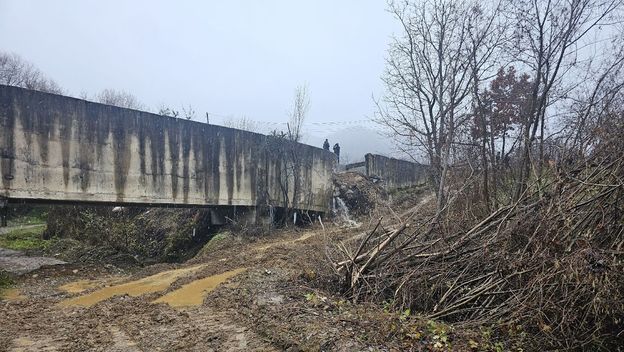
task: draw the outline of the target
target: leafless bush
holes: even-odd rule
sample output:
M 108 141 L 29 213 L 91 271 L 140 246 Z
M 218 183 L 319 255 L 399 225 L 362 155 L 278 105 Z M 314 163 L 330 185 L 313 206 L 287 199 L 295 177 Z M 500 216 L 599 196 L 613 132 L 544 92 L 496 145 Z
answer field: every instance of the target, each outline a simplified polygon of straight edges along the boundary
M 263 126 L 259 123 L 245 116 L 242 116 L 238 118 L 232 116 L 227 118 L 223 122 L 223 126 L 236 129 L 259 133 L 263 130 Z
M 343 279 L 345 291 L 355 299 L 390 300 L 398 307 L 420 312 L 430 317 L 470 325 L 498 326 L 501 330 L 518 327 L 534 336 L 533 342 L 543 347 L 562 349 L 597 349 L 608 350 L 624 343 L 624 221 L 624 156 L 621 152 L 624 145 L 620 137 L 624 131 L 621 123 L 613 122 L 609 131 L 603 131 L 601 142 L 585 157 L 552 165 L 544 172 L 541 183 L 531 184 L 518 201 L 506 205 L 475 221 L 465 200 L 471 188 L 458 191 L 454 200 L 439 212 L 413 214 L 404 218 L 393 228 L 384 228 L 380 221 L 358 244 L 337 246 L 336 252 L 342 254 L 341 259 L 333 261 L 336 271 Z
M 49 78 L 30 62 L 24 59 L 17 54 L 0 52 L 0 84 L 19 87 L 57 94 L 63 94 L 63 89 L 53 80 Z
M 105 89 L 96 95 L 96 99 L 99 103 L 110 105 L 126 108 L 138 110 L 145 110 L 146 108 L 144 104 L 139 101 L 137 97 L 130 93 L 126 91 L 120 91 L 113 89 Z

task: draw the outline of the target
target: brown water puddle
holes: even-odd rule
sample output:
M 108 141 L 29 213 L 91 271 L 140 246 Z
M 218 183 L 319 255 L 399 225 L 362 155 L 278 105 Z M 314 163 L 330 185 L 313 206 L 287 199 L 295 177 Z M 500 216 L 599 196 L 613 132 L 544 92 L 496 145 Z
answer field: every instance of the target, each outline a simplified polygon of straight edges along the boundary
M 97 287 L 100 282 L 96 280 L 78 280 L 80 281 L 71 282 L 58 287 L 61 290 L 67 293 L 74 294 L 81 293 L 87 290 Z
M 8 301 L 18 301 L 26 299 L 26 296 L 23 295 L 19 289 L 15 288 L 11 288 L 9 289 L 1 290 L 0 293 L 0 299 Z
M 202 304 L 205 296 L 212 291 L 222 283 L 228 279 L 246 270 L 246 268 L 241 268 L 197 280 L 182 286 L 182 287 L 159 298 L 151 303 L 166 303 L 173 307 L 177 308 L 193 306 L 198 306 Z
M 264 251 L 269 248 L 280 245 L 284 245 L 293 244 L 297 242 L 303 241 L 315 235 L 315 233 L 311 232 L 309 232 L 296 239 L 292 240 L 282 241 L 262 246 L 257 247 L 255 248 L 259 251 Z
M 72 294 L 76 294 L 81 293 L 88 290 L 102 286 L 109 286 L 113 284 L 117 284 L 125 279 L 117 277 L 118 278 L 81 280 L 70 282 L 58 287 L 58 289 L 67 293 Z
M 203 265 L 166 271 L 138 280 L 118 285 L 103 288 L 95 291 L 88 294 L 68 299 L 59 303 L 60 306 L 77 306 L 88 307 L 117 295 L 122 295 L 126 294 L 134 297 L 150 293 L 162 291 L 168 288 L 175 281 L 182 276 L 193 273 L 205 266 Z

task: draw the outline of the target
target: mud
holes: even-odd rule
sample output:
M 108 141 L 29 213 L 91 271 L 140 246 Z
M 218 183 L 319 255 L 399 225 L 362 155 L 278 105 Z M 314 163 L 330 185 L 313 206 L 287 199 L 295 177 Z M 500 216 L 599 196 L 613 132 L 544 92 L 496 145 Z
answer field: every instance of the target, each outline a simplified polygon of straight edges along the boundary
M 192 273 L 202 268 L 202 265 L 185 268 L 165 271 L 142 279 L 100 289 L 91 293 L 62 301 L 59 305 L 64 307 L 75 306 L 89 307 L 102 301 L 115 296 L 124 295 L 128 295 L 134 297 L 166 290 L 171 284 L 182 276 Z M 76 283 L 69 283 L 69 287 L 73 288 L 80 285 Z
M 58 287 L 58 290 L 60 290 L 70 294 L 76 294 L 84 292 L 93 289 L 108 286 L 122 282 L 125 279 L 122 277 L 113 277 L 109 278 L 87 279 L 67 283 Z
M 18 274 L 23 274 L 31 272 L 40 268 L 43 266 L 65 264 L 65 262 L 53 258 L 43 257 L 31 257 L 20 254 L 21 255 L 6 257 L 0 257 L 0 270 L 4 270 L 11 273 Z
M 22 297 L 16 300 L 0 299 L 0 351 L 289 351 L 323 350 L 349 351 L 370 349 L 361 336 L 376 334 L 379 329 L 373 324 L 360 325 L 354 313 L 339 299 L 312 287 L 312 282 L 327 282 L 322 270 L 325 262 L 325 236 L 344 239 L 354 234 L 343 230 L 323 235 L 320 228 L 301 233 L 289 231 L 273 233 L 270 237 L 258 238 L 227 237 L 186 264 L 181 265 L 159 264 L 131 273 L 109 266 L 84 267 L 65 265 L 42 268 L 20 279 L 14 292 Z M 369 350 L 389 350 L 385 341 Z
M 13 288 L 9 288 L 11 289 L 6 289 L 2 291 L 0 291 L 0 297 L 2 300 L 9 301 L 21 301 L 27 298 L 23 295 L 19 289 Z
M 245 290 L 248 285 L 257 285 L 248 278 L 267 277 L 266 272 L 275 272 L 274 268 L 266 269 L 269 262 L 280 263 L 273 255 L 273 249 L 284 250 L 313 237 L 314 233 L 297 234 L 257 240 L 251 239 L 230 241 L 220 250 L 207 253 L 192 264 L 177 266 L 161 264 L 146 268 L 132 275 L 107 267 L 96 266 L 83 268 L 70 265 L 43 268 L 21 279 L 18 285 L 0 300 L 0 315 L 7 324 L 0 324 L 0 351 L 167 351 L 171 350 L 190 351 L 276 351 L 281 349 L 272 345 L 269 339 L 256 333 L 253 326 L 240 318 L 235 308 L 210 304 L 219 301 L 224 290 Z M 283 298 L 265 296 L 264 302 L 279 305 Z
M 152 302 L 155 303 L 165 303 L 172 307 L 177 308 L 194 306 L 198 306 L 202 304 L 206 295 L 215 289 L 226 280 L 246 270 L 246 268 L 241 268 L 197 280 L 185 285 L 180 288 L 165 295 Z
M 11 350 L 16 352 L 37 351 L 58 351 L 58 349 L 52 346 L 53 341 L 45 337 L 38 337 L 36 341 L 27 337 L 22 337 L 13 340 L 15 347 Z
M 256 247 L 256 251 L 257 250 L 261 252 L 273 247 L 283 245 L 291 245 L 301 241 L 304 241 L 315 235 L 315 233 L 309 232 L 295 239 L 276 242 L 277 243 L 271 243 L 269 244 Z
M 68 283 L 59 287 L 58 289 L 71 294 L 81 293 L 87 290 L 97 287 L 99 284 L 99 280 L 80 280 Z

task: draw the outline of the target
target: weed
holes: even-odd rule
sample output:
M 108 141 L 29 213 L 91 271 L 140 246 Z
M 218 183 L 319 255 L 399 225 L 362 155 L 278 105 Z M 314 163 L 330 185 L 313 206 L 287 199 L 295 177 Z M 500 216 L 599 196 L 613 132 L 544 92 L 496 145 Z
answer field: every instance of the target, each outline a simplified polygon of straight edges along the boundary
M 15 229 L 4 235 L 0 236 L 0 247 L 15 250 L 29 250 L 44 249 L 49 245 L 48 241 L 43 240 L 41 236 L 47 225 L 38 225 L 33 227 Z
M 0 270 L 0 291 L 7 288 L 11 287 L 14 283 L 13 277 L 7 272 L 2 270 Z

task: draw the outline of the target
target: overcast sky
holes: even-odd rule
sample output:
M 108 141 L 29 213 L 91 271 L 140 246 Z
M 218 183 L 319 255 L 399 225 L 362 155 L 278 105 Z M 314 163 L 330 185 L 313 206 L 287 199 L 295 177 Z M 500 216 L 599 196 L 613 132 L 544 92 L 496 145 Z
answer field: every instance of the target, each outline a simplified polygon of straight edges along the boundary
M 105 88 L 114 88 L 131 92 L 154 110 L 162 104 L 178 107 L 182 104 L 191 104 L 203 121 L 205 112 L 223 115 L 245 116 L 260 122 L 284 122 L 296 86 L 307 81 L 311 99 L 311 108 L 308 127 L 321 133 L 327 130 L 335 130 L 342 125 L 319 126 L 314 123 L 361 120 L 372 115 L 374 108 L 371 96 L 380 94 L 382 86 L 380 81 L 387 45 L 397 25 L 386 11 L 385 1 L 377 0 L 277 0 L 165 1 L 106 1 L 64 0 L 52 1 L 0 0 L 0 50 L 16 53 L 31 61 L 74 96 L 84 91 L 91 95 Z

